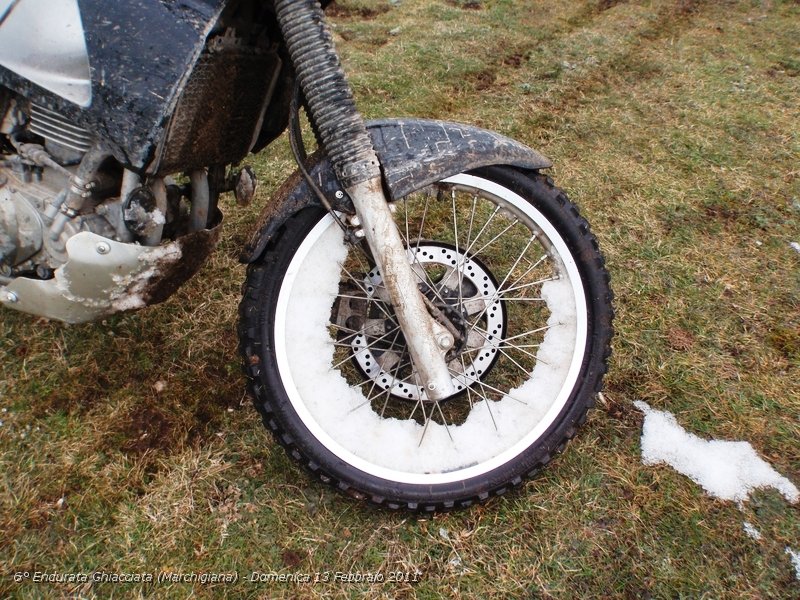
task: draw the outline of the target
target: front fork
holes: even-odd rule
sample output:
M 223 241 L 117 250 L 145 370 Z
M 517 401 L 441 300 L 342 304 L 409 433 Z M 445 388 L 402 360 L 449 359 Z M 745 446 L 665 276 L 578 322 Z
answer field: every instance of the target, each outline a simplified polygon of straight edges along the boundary
M 350 197 L 363 227 L 365 238 L 379 269 L 407 345 L 418 376 L 429 400 L 439 400 L 456 393 L 444 356 L 454 343 L 452 335 L 430 315 L 419 287 L 418 275 L 413 271 L 383 190 L 380 164 L 362 118 L 358 112 L 319 4 L 316 0 L 276 0 L 275 6 L 278 21 L 307 104 L 308 111 L 339 180 Z

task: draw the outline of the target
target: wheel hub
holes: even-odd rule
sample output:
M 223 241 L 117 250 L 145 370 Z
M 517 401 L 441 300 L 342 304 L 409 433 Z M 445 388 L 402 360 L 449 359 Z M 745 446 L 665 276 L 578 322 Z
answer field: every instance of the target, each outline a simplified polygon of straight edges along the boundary
M 505 308 L 497 296 L 497 283 L 488 268 L 476 259 L 449 245 L 433 242 L 422 242 L 408 250 L 413 269 L 420 279 L 420 290 L 447 320 L 448 330 L 457 332 L 454 344 L 446 356 L 454 387 L 459 393 L 487 375 L 494 362 L 506 327 Z M 413 401 L 429 399 L 411 363 L 404 339 L 393 313 L 381 275 L 375 267 L 364 277 L 361 288 L 362 300 L 348 303 L 349 323 L 359 322 L 359 330 L 349 341 L 353 362 L 372 382 L 375 389 L 388 390 L 391 395 Z

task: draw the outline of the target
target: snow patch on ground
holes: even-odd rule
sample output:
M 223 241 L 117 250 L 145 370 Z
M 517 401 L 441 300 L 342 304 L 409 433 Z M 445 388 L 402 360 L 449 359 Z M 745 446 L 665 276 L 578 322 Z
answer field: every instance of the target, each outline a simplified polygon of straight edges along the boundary
M 753 490 L 760 488 L 775 488 L 791 503 L 796 503 L 800 498 L 800 490 L 790 481 L 781 475 L 760 457 L 748 442 L 706 440 L 685 431 L 670 413 L 652 409 L 647 403 L 638 401 L 633 404 L 645 414 L 641 444 L 643 463 L 647 465 L 666 463 L 702 486 L 705 491 L 718 498 L 739 503 L 746 501 Z
M 789 556 L 793 566 L 795 570 L 795 576 L 798 581 L 800 581 L 800 552 L 796 551 L 789 547 L 786 547 L 785 552 Z
M 760 541 L 762 539 L 762 535 L 755 526 L 750 523 L 745 521 L 743 524 L 743 528 L 746 534 L 751 538 L 756 541 Z

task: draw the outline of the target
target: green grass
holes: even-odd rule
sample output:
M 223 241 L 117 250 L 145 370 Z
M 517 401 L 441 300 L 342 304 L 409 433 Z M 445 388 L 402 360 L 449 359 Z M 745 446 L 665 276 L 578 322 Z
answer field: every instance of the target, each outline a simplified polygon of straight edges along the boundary
M 442 598 L 794 598 L 800 591 L 784 547 L 800 548 L 800 510 L 771 492 L 760 493 L 742 509 L 710 498 L 688 479 L 664 467 L 643 467 L 638 454 L 642 419 L 631 403 L 639 399 L 676 413 L 681 424 L 700 436 L 747 440 L 782 473 L 800 484 L 800 256 L 788 244 L 800 240 L 800 4 L 791 1 L 591 0 L 568 2 L 341 0 L 334 20 L 335 36 L 363 113 L 369 117 L 415 115 L 475 123 L 520 139 L 555 160 L 554 176 L 587 215 L 608 259 L 616 294 L 617 334 L 604 399 L 568 451 L 519 492 L 469 511 L 427 519 L 381 512 L 341 497 L 306 478 L 267 435 L 244 395 L 234 330 L 243 269 L 236 259 L 261 206 L 293 168 L 284 139 L 254 159 L 262 184 L 257 201 L 245 211 L 225 201 L 226 223 L 220 247 L 198 276 L 163 305 L 88 326 L 64 326 L 5 311 L 0 319 L 0 597 L 131 597 Z M 10 573 L 35 570 L 131 572 L 239 572 L 237 584 L 16 584 Z M 292 584 L 242 581 L 252 573 L 419 572 L 416 582 Z M 760 543 L 747 537 L 741 528 L 746 519 L 765 535 Z

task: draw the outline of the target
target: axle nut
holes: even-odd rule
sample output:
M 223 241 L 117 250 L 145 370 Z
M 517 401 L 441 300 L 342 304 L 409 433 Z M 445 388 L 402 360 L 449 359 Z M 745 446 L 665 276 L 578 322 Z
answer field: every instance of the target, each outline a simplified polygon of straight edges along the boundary
M 448 349 L 453 346 L 454 341 L 451 335 L 445 334 L 440 334 L 437 338 L 437 342 L 440 348 L 444 349 Z

